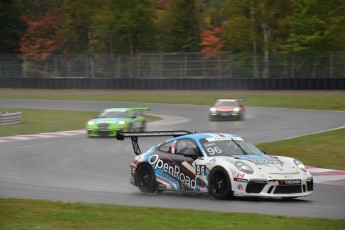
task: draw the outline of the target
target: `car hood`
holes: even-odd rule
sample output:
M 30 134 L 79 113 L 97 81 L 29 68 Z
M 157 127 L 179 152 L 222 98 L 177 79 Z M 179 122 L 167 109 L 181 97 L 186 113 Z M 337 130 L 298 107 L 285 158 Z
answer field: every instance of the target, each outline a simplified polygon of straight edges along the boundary
M 238 108 L 238 106 L 216 106 L 213 108 L 216 108 L 218 110 L 233 110 L 234 108 Z
M 97 118 L 92 120 L 97 124 L 102 123 L 112 123 L 110 124 L 116 123 L 122 120 L 126 120 L 123 118 Z
M 288 161 L 279 159 L 278 157 L 274 157 L 262 154 L 258 155 L 248 155 L 236 156 L 236 160 L 241 160 L 249 164 L 255 171 L 258 170 L 269 173 L 274 174 L 291 174 L 298 173 L 299 169 L 292 163 Z

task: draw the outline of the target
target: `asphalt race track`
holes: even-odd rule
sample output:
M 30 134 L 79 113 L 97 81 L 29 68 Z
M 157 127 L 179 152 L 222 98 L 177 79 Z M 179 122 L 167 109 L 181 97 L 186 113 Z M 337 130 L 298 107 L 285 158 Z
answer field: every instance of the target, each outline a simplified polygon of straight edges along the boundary
M 345 186 L 315 183 L 314 193 L 310 196 L 291 201 L 277 200 L 240 198 L 227 201 L 221 201 L 205 195 L 165 193 L 158 195 L 147 195 L 140 193 L 137 188 L 129 184 L 129 163 L 134 157 L 130 140 L 118 141 L 111 138 L 87 138 L 83 131 L 77 135 L 66 135 L 49 138 L 42 134 L 30 139 L 20 138 L 16 141 L 0 142 L 0 197 L 7 197 L 26 198 L 115 204 L 207 210 L 231 212 L 257 213 L 284 216 L 320 217 L 334 219 L 345 219 Z M 166 116 L 167 120 L 148 124 L 148 130 L 175 130 L 185 129 L 198 132 L 220 132 L 235 133 L 254 143 L 266 142 L 343 127 L 345 123 L 345 112 L 270 108 L 247 108 L 246 119 L 242 121 L 218 122 L 208 122 L 208 106 L 184 105 L 173 105 L 140 103 L 98 102 L 66 101 L 34 100 L 0 100 L 0 107 L 25 108 L 35 108 L 65 110 L 100 111 L 108 107 L 151 106 L 150 114 Z M 151 145 L 158 144 L 163 138 L 148 138 L 139 140 L 142 151 L 148 149 Z M 1 130 L 11 126 L 0 126 Z

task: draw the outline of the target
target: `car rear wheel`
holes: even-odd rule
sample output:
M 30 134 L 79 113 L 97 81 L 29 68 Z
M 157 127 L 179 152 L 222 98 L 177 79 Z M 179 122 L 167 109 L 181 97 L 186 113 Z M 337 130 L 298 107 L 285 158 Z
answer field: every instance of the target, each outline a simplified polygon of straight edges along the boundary
M 215 167 L 210 173 L 208 181 L 208 185 L 209 193 L 214 197 L 217 199 L 227 199 L 232 197 L 233 196 L 233 192 L 231 188 L 231 183 L 230 179 L 226 170 L 220 167 Z
M 144 120 L 141 125 L 140 131 L 143 132 L 147 131 L 146 130 L 146 123 Z
M 135 132 L 135 131 L 134 127 L 132 123 L 130 123 L 128 128 L 128 132 Z
M 157 186 L 156 177 L 153 170 L 151 166 L 147 164 L 141 164 L 138 168 L 136 174 L 136 183 L 141 192 L 146 193 L 155 193 L 158 191 Z

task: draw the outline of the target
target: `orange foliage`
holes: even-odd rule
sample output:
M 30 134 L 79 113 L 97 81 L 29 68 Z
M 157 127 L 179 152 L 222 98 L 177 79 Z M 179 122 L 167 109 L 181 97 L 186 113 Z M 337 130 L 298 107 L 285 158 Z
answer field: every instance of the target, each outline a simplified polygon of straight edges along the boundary
M 221 32 L 221 28 L 217 27 L 210 27 L 212 28 L 202 31 L 201 35 L 201 41 L 199 45 L 202 47 L 202 52 L 206 53 L 207 54 L 207 58 L 212 58 L 214 53 L 219 52 L 222 48 L 224 46 L 224 42 L 219 36 Z
M 28 28 L 26 32 L 23 36 L 20 41 L 20 50 L 24 56 L 29 57 L 39 58 L 45 60 L 52 54 L 63 50 L 61 48 L 59 45 L 60 30 L 59 26 L 63 20 L 63 16 L 62 9 L 54 9 L 57 11 L 52 13 L 47 11 L 45 15 L 41 18 L 37 19 L 32 19 L 27 17 L 23 17 L 22 20 L 27 24 Z

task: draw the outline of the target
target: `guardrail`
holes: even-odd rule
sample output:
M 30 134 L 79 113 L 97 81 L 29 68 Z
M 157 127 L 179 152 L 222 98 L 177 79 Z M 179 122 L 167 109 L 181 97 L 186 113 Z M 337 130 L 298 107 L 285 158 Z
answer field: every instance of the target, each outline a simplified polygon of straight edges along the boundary
M 0 111 L 0 125 L 4 125 L 17 124 L 22 122 L 22 117 L 21 112 L 12 112 Z

